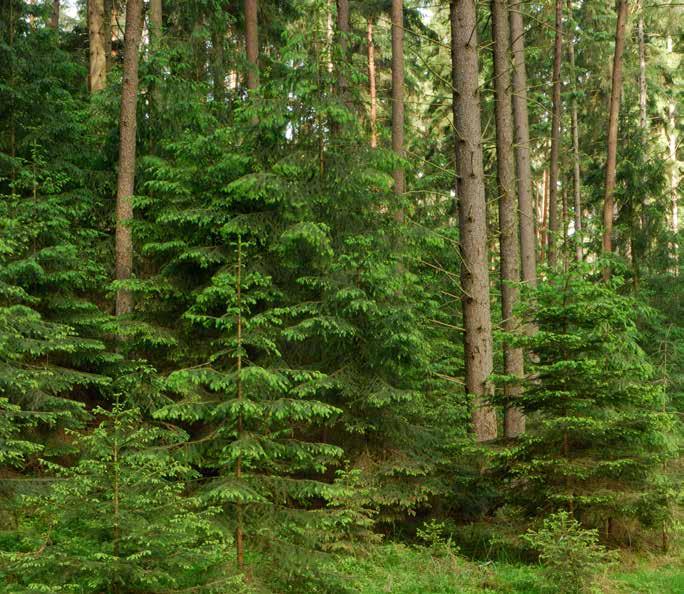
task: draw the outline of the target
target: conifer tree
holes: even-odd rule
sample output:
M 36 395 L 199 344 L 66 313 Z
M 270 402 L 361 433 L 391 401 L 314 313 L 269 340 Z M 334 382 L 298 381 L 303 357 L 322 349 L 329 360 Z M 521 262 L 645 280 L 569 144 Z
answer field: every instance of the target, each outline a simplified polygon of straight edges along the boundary
M 451 5 L 451 28 L 452 74 L 457 176 L 457 190 L 459 213 L 461 268 L 461 285 L 464 323 L 466 392 L 474 397 L 473 423 L 477 441 L 488 441 L 497 436 L 496 412 L 486 403 L 489 392 L 488 379 L 493 367 L 493 352 L 487 255 L 486 209 L 479 95 L 476 9 L 474 0 L 452 0 Z
M 184 482 L 197 477 L 186 464 L 173 459 L 170 451 L 181 447 L 186 436 L 181 432 L 144 425 L 138 411 L 116 405 L 110 413 L 102 408 L 92 411 L 101 419 L 97 428 L 90 433 L 76 437 L 81 456 L 75 467 L 48 466 L 58 475 L 46 495 L 26 496 L 21 503 L 24 514 L 20 521 L 24 530 L 18 551 L 0 554 L 0 572 L 8 593 L 73 591 L 126 592 L 174 591 L 188 589 L 205 592 L 221 592 L 239 583 L 226 572 L 226 538 L 211 518 L 219 511 L 215 508 L 200 509 L 198 500 L 184 496 Z
M 588 269 L 573 269 L 565 275 L 553 276 L 550 282 L 539 286 L 527 314 L 539 328 L 538 334 L 516 339 L 536 355 L 529 363 L 524 395 L 517 400 L 527 415 L 534 415 L 535 421 L 520 443 L 504 456 L 512 497 L 533 514 L 564 508 L 588 524 L 603 528 L 614 521 L 639 520 L 646 526 L 659 527 L 668 515 L 667 489 L 658 480 L 658 470 L 673 454 L 673 443 L 669 436 L 674 419 L 664 409 L 666 397 L 652 365 L 639 344 L 636 316 L 645 308 L 630 297 L 618 294 L 622 281 L 617 277 L 607 285 L 586 280 Z

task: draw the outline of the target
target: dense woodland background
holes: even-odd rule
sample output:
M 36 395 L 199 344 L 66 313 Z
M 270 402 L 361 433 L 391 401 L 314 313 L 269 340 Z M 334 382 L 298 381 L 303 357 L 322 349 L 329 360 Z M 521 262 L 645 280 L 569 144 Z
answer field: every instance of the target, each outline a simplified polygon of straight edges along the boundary
M 1 1 L 0 6 L 0 591 L 9 593 L 316 592 L 416 593 L 681 592 L 681 424 L 684 407 L 684 326 L 681 197 L 684 6 L 658 0 L 178 0 Z

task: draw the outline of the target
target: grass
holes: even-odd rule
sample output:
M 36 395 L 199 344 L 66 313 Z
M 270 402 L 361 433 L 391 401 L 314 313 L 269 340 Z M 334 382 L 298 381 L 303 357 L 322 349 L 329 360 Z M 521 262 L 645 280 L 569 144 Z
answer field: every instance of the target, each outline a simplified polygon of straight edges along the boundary
M 514 564 L 494 562 L 475 562 L 464 559 L 445 547 L 440 549 L 409 546 L 401 544 L 388 544 L 374 547 L 361 556 L 339 558 L 335 564 L 335 572 L 344 576 L 347 588 L 351 591 L 363 594 L 556 594 L 557 590 L 547 580 L 541 567 L 537 565 Z M 629 556 L 609 575 L 600 577 L 594 590 L 595 594 L 684 594 L 684 568 L 681 557 L 671 556 Z

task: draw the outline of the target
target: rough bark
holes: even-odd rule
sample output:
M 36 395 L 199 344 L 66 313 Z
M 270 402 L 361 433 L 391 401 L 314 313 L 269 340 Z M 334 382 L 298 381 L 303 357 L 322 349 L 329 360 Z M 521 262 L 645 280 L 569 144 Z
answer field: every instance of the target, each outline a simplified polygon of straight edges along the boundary
M 581 262 L 583 258 L 582 235 L 582 215 L 581 192 L 581 176 L 579 142 L 579 134 L 577 100 L 574 95 L 571 102 L 571 128 L 573 148 L 573 162 L 574 220 L 575 244 L 575 257 L 576 261 Z M 568 47 L 570 66 L 573 79 L 573 91 L 577 90 L 577 80 L 575 64 L 574 41 L 574 31 L 570 31 Z M 572 0 L 568 0 L 568 10 L 571 16 L 573 7 Z
M 536 248 L 530 153 L 529 123 L 527 97 L 527 78 L 525 60 L 524 29 L 520 0 L 512 0 L 510 7 L 510 30 L 512 53 L 512 82 L 513 94 L 512 98 L 515 138 L 515 152 L 517 168 L 517 184 L 519 209 L 520 243 L 522 278 L 529 286 L 536 287 L 537 282 L 536 267 Z
M 51 29 L 58 30 L 59 26 L 60 10 L 60 0 L 53 0 L 51 16 L 50 20 L 48 25 Z
M 495 410 L 487 402 L 491 390 L 489 378 L 493 368 L 493 353 L 488 268 L 486 209 L 479 88 L 477 21 L 475 0 L 450 0 L 453 104 L 456 141 L 457 193 L 459 200 L 459 212 L 462 304 L 464 321 L 465 375 L 466 391 L 474 397 L 473 423 L 476 439 L 481 442 L 497 438 L 497 422 Z
M 557 246 L 559 226 L 558 207 L 558 184 L 560 165 L 559 161 L 560 139 L 561 101 L 561 73 L 562 51 L 562 0 L 556 0 L 555 9 L 555 37 L 553 75 L 551 154 L 550 159 L 549 194 L 549 218 L 547 262 L 549 266 L 555 266 L 557 259 Z
M 120 113 L 120 132 L 119 163 L 117 185 L 116 226 L 116 280 L 125 280 L 131 278 L 133 263 L 133 249 L 130 225 L 133 215 L 132 197 L 134 193 L 136 154 L 136 129 L 137 125 L 136 114 L 138 86 L 138 57 L 142 23 L 142 0 L 127 0 L 124 42 L 124 53 L 123 76 Z M 119 288 L 116 299 L 116 315 L 131 313 L 133 306 L 133 298 L 131 292 Z
M 258 4 L 257 0 L 245 0 L 244 5 L 245 28 L 246 42 L 246 53 L 248 65 L 247 80 L 247 86 L 248 90 L 254 90 L 258 88 L 259 84 L 259 79 L 258 56 L 259 52 L 258 31 Z
M 392 45 L 392 147 L 395 154 L 400 158 L 404 158 L 404 38 L 403 15 L 403 0 L 392 0 L 391 15 L 392 29 L 391 33 Z M 395 195 L 402 195 L 405 190 L 405 173 L 403 167 L 397 167 L 393 173 Z M 403 219 L 403 212 L 398 210 L 397 219 Z
M 519 298 L 518 284 L 520 280 L 519 245 L 519 233 L 516 200 L 515 156 L 513 148 L 513 122 L 510 65 L 510 39 L 507 0 L 491 0 L 492 32 L 494 47 L 495 116 L 496 128 L 497 178 L 498 187 L 501 296 L 503 328 L 507 332 L 519 332 L 520 323 L 513 310 Z M 522 378 L 524 370 L 522 349 L 514 347 L 506 342 L 504 346 L 504 374 Z M 504 416 L 504 433 L 507 438 L 514 438 L 524 432 L 525 417 L 518 408 L 507 406 Z M 508 398 L 513 399 L 521 393 L 520 385 L 505 385 L 504 393 Z
M 370 17 L 367 21 L 367 52 L 368 70 L 369 84 L 370 106 L 370 144 L 372 148 L 376 148 L 378 143 L 377 136 L 377 100 L 376 77 L 375 52 L 373 33 L 374 26 Z
M 350 26 L 350 15 L 349 0 L 337 0 L 337 20 L 338 42 L 340 51 L 341 63 L 345 63 L 347 59 L 348 55 L 349 36 L 351 31 Z M 348 83 L 344 74 L 344 69 L 338 66 L 338 80 L 337 80 L 339 96 L 347 103 L 347 93 Z
M 639 72 L 639 94 L 640 116 L 640 125 L 643 130 L 648 130 L 647 103 L 646 63 L 645 31 L 644 26 L 643 4 L 640 0 L 638 8 L 639 9 L 638 28 Z
M 105 59 L 107 72 L 111 71 L 112 61 L 112 51 L 113 31 L 112 27 L 113 15 L 112 16 L 113 8 L 113 0 L 104 0 L 104 16 L 103 20 L 104 42 Z
M 149 10 L 150 37 L 153 46 L 159 44 L 162 33 L 162 0 L 150 0 Z
M 676 276 L 679 271 L 679 246 L 676 239 L 679 231 L 679 207 L 678 203 L 679 181 L 679 164 L 677 154 L 677 129 L 676 106 L 674 97 L 671 97 L 668 102 L 667 109 L 667 118 L 668 134 L 667 134 L 670 165 L 670 197 L 671 207 L 670 230 L 674 238 L 671 248 L 673 256 L 673 272 Z M 671 56 L 673 52 L 673 42 L 672 38 L 669 34 L 666 40 L 666 48 L 669 55 Z
M 88 18 L 89 40 L 89 88 L 91 93 L 97 92 L 105 88 L 107 75 L 107 65 L 105 49 L 104 8 L 104 0 L 88 0 Z
M 622 86 L 622 57 L 624 50 L 625 32 L 628 8 L 627 0 L 618 0 L 618 7 L 613 64 L 611 96 L 610 100 L 607 145 L 607 156 L 603 213 L 603 231 L 602 246 L 604 254 L 610 254 L 612 250 L 612 242 L 614 207 L 614 194 L 616 182 L 618 123 Z M 603 278 L 607 280 L 610 276 L 610 269 L 606 266 L 603 271 Z

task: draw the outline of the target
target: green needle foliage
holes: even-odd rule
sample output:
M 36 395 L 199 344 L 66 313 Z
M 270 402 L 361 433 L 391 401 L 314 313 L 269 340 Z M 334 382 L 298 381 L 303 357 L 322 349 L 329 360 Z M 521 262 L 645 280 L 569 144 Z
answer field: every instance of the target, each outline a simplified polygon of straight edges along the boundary
M 528 319 L 540 328 L 534 335 L 515 339 L 530 352 L 524 394 L 516 400 L 533 422 L 529 431 L 503 455 L 511 496 L 531 513 L 543 513 L 558 509 L 570 510 L 589 525 L 604 526 L 613 533 L 613 520 L 635 519 L 647 526 L 658 526 L 667 520 L 670 510 L 667 487 L 658 480 L 659 470 L 674 454 L 674 419 L 667 409 L 667 397 L 651 363 L 640 345 L 637 324 L 639 312 L 648 310 L 633 298 L 618 293 L 623 281 L 617 278 L 606 284 L 586 280 L 587 270 L 581 268 L 553 277 L 529 297 Z
M 198 592 L 224 592 L 240 581 L 226 572 L 229 540 L 213 521 L 219 509 L 199 505 L 199 500 L 185 495 L 185 483 L 198 477 L 186 463 L 174 459 L 172 453 L 182 447 L 187 436 L 180 431 L 147 425 L 142 420 L 138 411 L 118 405 L 110 412 L 99 408 L 92 412 L 100 419 L 97 427 L 74 442 L 81 456 L 74 467 L 47 466 L 55 475 L 47 494 L 23 497 L 21 525 L 14 551 L 2 553 L 0 571 L 7 593 L 51 592 L 146 592 L 179 591 L 190 588 Z

